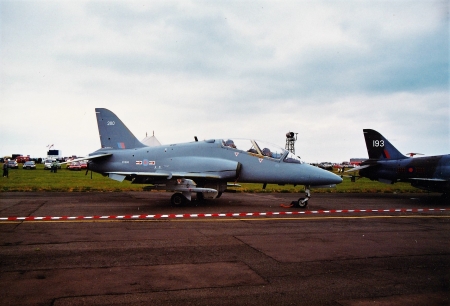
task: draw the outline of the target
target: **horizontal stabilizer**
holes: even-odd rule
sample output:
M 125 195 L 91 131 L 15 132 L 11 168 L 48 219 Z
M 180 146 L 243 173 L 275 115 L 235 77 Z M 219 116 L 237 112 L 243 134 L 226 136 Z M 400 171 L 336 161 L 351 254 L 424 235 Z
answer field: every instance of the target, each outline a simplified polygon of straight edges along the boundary
M 63 164 L 67 164 L 73 162 L 89 160 L 91 160 L 104 157 L 110 156 L 113 154 L 111 153 L 103 153 L 101 154 L 93 155 L 85 157 L 75 159 L 60 163 Z
M 351 172 L 358 171 L 362 169 L 368 168 L 369 167 L 373 165 L 362 165 L 364 166 L 360 166 L 344 171 L 347 172 Z

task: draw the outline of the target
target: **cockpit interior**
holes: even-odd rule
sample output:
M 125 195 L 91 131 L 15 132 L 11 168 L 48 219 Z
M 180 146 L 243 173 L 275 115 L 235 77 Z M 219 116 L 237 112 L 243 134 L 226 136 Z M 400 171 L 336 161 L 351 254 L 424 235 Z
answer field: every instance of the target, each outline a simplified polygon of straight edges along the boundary
M 289 151 L 273 144 L 257 140 L 249 139 L 223 139 L 222 142 L 222 147 L 234 149 L 238 151 L 246 152 L 253 155 L 267 157 L 285 162 L 292 163 L 302 163 L 300 157 L 296 156 Z

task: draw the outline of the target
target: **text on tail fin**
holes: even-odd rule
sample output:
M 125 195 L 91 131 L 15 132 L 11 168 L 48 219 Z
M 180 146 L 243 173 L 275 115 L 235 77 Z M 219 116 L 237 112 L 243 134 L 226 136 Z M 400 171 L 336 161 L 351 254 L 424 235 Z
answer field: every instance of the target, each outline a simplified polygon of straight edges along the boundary
M 367 151 L 368 151 L 369 159 L 403 159 L 408 158 L 401 153 L 382 135 L 378 132 L 374 130 L 370 129 L 364 129 L 363 131 L 365 139 Z
M 100 138 L 101 146 L 102 148 L 123 149 L 130 149 L 144 147 L 146 146 L 140 142 L 125 125 L 115 114 L 107 109 L 103 108 L 95 108 Z

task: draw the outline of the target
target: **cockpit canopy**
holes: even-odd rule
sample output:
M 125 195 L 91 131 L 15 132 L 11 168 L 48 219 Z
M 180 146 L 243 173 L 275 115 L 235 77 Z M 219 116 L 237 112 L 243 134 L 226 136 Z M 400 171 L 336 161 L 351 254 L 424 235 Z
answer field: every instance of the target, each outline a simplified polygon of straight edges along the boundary
M 283 160 L 284 162 L 295 163 L 302 163 L 299 157 L 296 156 L 289 151 L 278 146 L 273 144 L 257 140 L 243 139 L 239 139 L 231 138 L 222 140 L 222 146 L 253 154 L 260 156 L 263 156 L 279 160 Z

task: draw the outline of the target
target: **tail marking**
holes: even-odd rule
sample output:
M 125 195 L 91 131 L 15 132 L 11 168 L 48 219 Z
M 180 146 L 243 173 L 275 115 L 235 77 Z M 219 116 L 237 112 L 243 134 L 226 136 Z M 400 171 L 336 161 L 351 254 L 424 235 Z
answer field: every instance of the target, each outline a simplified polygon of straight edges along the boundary
M 378 132 L 374 130 L 370 129 L 364 129 L 363 131 L 365 139 L 367 149 L 369 157 L 369 159 L 375 160 L 392 159 L 404 159 L 408 158 L 399 151 L 382 135 Z

